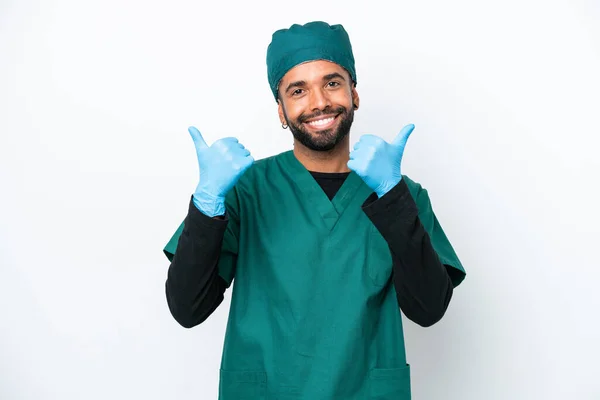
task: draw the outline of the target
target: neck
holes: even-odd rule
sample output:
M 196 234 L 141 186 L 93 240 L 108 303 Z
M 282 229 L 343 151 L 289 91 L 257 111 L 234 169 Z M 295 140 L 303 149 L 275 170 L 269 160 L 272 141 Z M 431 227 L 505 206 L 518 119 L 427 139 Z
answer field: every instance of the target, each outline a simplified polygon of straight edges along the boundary
M 296 140 L 294 140 L 294 148 L 293 153 L 298 160 L 307 170 L 315 172 L 335 173 L 344 172 L 350 172 L 350 170 L 347 166 L 347 162 L 349 161 L 349 134 L 344 139 L 337 144 L 334 148 L 328 151 L 316 151 L 308 148 Z

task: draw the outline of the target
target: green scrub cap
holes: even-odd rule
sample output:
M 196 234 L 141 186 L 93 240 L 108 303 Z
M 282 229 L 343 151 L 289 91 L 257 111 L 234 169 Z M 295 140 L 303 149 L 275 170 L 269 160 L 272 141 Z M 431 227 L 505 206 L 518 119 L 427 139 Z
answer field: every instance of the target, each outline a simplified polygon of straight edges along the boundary
M 347 70 L 356 85 L 355 62 L 349 37 L 342 24 L 330 25 L 321 21 L 314 21 L 302 25 L 294 24 L 288 29 L 281 29 L 273 33 L 271 42 L 268 47 L 266 60 L 269 83 L 276 101 L 278 97 L 277 91 L 279 83 L 285 74 L 296 65 L 309 61 L 324 60 L 335 62 Z

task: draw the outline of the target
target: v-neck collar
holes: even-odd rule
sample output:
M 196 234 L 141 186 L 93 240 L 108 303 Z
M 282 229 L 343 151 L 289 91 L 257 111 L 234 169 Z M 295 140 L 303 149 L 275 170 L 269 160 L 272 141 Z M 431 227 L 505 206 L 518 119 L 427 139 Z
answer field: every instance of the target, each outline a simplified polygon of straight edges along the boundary
M 331 230 L 333 229 L 345 210 L 350 204 L 361 187 L 366 187 L 360 177 L 352 170 L 342 185 L 331 200 L 312 175 L 301 162 L 297 159 L 292 150 L 280 154 L 285 168 L 289 169 L 293 174 L 295 184 L 298 188 L 314 206 L 316 211 L 321 215 L 327 226 Z M 365 199 L 368 195 L 370 191 L 365 191 Z

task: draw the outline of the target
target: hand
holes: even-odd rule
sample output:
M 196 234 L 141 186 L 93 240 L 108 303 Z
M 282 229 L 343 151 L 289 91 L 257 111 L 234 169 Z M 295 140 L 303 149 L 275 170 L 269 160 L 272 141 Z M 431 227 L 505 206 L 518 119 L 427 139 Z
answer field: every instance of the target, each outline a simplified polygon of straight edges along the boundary
M 190 127 L 188 130 L 194 142 L 200 171 L 200 180 L 193 197 L 194 204 L 203 213 L 211 217 L 225 214 L 225 196 L 247 169 L 253 164 L 254 160 L 247 149 L 235 138 L 229 137 L 218 140 L 209 147 L 196 127 Z
M 357 173 L 370 188 L 371 188 L 380 198 L 400 182 L 402 178 L 401 169 L 401 162 L 406 143 L 415 126 L 411 124 L 404 127 L 391 144 L 379 137 L 374 135 L 363 135 L 355 145 L 353 150 L 350 154 L 350 159 L 347 164 L 350 169 Z

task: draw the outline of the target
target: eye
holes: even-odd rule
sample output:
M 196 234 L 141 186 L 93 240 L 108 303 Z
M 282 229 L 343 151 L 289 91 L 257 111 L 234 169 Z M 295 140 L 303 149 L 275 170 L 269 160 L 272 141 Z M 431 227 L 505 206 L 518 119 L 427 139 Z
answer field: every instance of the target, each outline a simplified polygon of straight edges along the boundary
M 291 94 L 292 96 L 296 96 L 302 94 L 303 89 L 302 91 L 302 89 L 298 89 L 294 90 Z
M 328 86 L 331 87 L 336 87 L 340 86 L 340 83 L 336 81 L 330 81 L 329 83 L 328 81 Z

